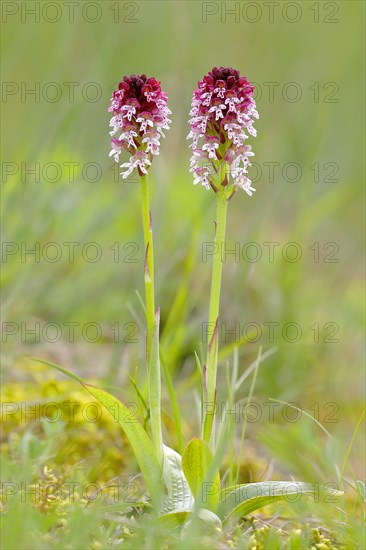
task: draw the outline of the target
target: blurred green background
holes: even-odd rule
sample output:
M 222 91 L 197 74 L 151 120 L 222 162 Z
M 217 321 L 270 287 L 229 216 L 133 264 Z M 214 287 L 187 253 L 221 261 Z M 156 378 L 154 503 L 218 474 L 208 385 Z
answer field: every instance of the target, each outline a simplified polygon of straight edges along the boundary
M 125 181 L 117 177 L 117 167 L 109 157 L 109 99 L 114 86 L 126 74 L 146 72 L 161 81 L 173 113 L 171 127 L 150 172 L 155 246 L 157 301 L 162 311 L 162 353 L 170 370 L 184 411 L 190 411 L 198 388 L 194 352 L 203 353 L 202 326 L 207 316 L 211 262 L 202 260 L 202 243 L 212 242 L 215 201 L 212 193 L 194 186 L 189 170 L 188 117 L 192 92 L 198 80 L 214 66 L 233 66 L 257 84 L 258 138 L 250 140 L 256 155 L 252 173 L 257 191 L 252 198 L 239 191 L 230 204 L 228 220 L 228 249 L 254 241 L 263 255 L 257 262 L 228 254 L 224 268 L 221 319 L 230 330 L 236 323 L 242 333 L 248 323 L 278 323 L 273 340 L 265 327 L 258 341 L 240 346 L 240 374 L 256 356 L 261 343 L 265 351 L 275 345 L 277 350 L 259 370 L 254 399 L 261 403 L 269 397 L 296 402 L 309 413 L 318 406 L 318 417 L 339 441 L 335 459 L 343 460 L 363 404 L 363 173 L 364 151 L 363 120 L 364 77 L 362 42 L 364 2 L 275 2 L 273 16 L 267 3 L 175 1 L 151 2 L 76 2 L 72 22 L 62 1 L 58 9 L 41 2 L 37 17 L 25 10 L 35 3 L 3 2 L 3 68 L 2 143 L 3 175 L 2 199 L 4 252 L 2 273 L 3 321 L 8 324 L 3 333 L 3 380 L 20 381 L 55 377 L 54 372 L 41 374 L 24 357 L 39 356 L 128 391 L 127 375 L 140 366 L 137 376 L 143 379 L 144 324 L 136 289 L 143 294 L 143 264 L 139 185 L 137 180 Z M 296 462 L 322 459 L 322 432 L 309 433 L 308 419 L 281 428 L 281 417 L 270 426 L 263 415 L 262 423 L 250 424 L 248 436 L 276 453 L 285 469 L 296 469 Z M 62 327 L 62 338 L 53 343 L 51 327 L 48 338 L 25 335 L 23 327 L 32 328 L 53 322 Z M 85 341 L 80 329 L 92 321 L 102 328 L 103 336 L 98 343 Z M 302 329 L 299 341 L 291 344 L 281 331 L 287 323 L 296 323 Z M 96 262 L 86 260 L 80 252 L 87 243 L 96 243 L 103 256 Z M 225 394 L 226 363 L 232 360 L 228 354 L 219 367 L 220 391 Z M 291 258 L 295 251 L 285 245 L 295 241 L 302 257 L 294 263 L 283 258 L 284 249 Z M 126 323 L 138 323 L 137 343 L 125 342 L 130 330 Z M 354 469 L 362 471 L 358 450 L 363 448 L 358 438 L 352 457 Z M 185 438 L 192 436 L 195 417 L 186 412 Z M 22 247 L 40 247 L 40 258 L 22 254 Z M 69 341 L 67 323 L 78 323 L 74 342 Z M 52 263 L 55 251 L 47 243 L 56 243 L 62 250 L 60 259 Z M 65 243 L 78 243 L 72 263 Z M 276 243 L 272 262 L 265 243 Z M 116 344 L 112 326 L 118 323 L 121 333 Z M 308 435 L 306 444 L 298 441 L 299 430 Z M 127 259 L 137 246 L 134 264 Z M 293 460 L 293 446 L 297 446 L 299 457 Z M 230 335 L 223 347 L 239 337 Z M 118 262 L 114 256 L 117 245 L 121 254 Z M 309 456 L 301 458 L 303 444 Z M 39 175 L 25 172 L 35 168 Z

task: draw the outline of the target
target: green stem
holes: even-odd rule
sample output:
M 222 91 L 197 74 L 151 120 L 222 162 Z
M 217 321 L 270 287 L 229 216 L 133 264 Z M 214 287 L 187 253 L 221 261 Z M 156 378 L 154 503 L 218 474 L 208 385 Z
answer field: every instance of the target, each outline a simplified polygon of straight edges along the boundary
M 220 300 L 222 273 L 222 252 L 225 241 L 227 207 L 226 190 L 222 189 L 216 193 L 217 205 L 217 212 L 213 262 L 209 312 L 207 338 L 208 343 L 205 373 L 203 380 L 203 398 L 205 402 L 205 409 L 203 412 L 203 438 L 209 445 L 210 441 L 213 423 L 216 397 L 216 382 L 218 355 L 218 324 Z
M 144 272 L 146 309 L 147 327 L 146 355 L 147 365 L 149 365 L 152 339 L 154 329 L 155 317 L 154 283 L 154 263 L 153 238 L 149 200 L 149 187 L 147 174 L 140 177 L 141 185 L 142 207 L 142 217 L 144 238 L 145 250 Z
M 162 465 L 163 455 L 162 424 L 161 419 L 161 373 L 159 353 L 159 334 L 160 310 L 158 309 L 155 318 L 155 326 L 152 341 L 150 361 L 148 368 L 149 401 L 150 413 L 150 419 L 152 440 L 156 450 L 159 461 Z
M 146 313 L 147 326 L 146 349 L 147 374 L 148 382 L 150 420 L 152 440 L 160 462 L 162 462 L 163 445 L 162 440 L 161 407 L 161 378 L 159 352 L 159 334 L 160 312 L 155 312 L 154 285 L 154 261 L 152 225 L 149 200 L 149 187 L 147 174 L 141 177 L 142 216 L 145 250 L 144 273 L 145 291 Z

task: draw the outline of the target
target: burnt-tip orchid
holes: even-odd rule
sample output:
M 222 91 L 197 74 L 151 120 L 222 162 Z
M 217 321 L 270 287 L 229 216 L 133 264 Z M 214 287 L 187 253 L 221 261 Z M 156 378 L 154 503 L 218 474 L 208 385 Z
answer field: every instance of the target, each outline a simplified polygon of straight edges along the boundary
M 199 82 L 192 99 L 190 126 L 191 130 L 187 138 L 192 140 L 192 154 L 190 171 L 195 175 L 194 184 L 200 183 L 208 189 L 212 188 L 216 192 L 221 188 L 232 188 L 229 197 L 240 186 L 250 197 L 255 190 L 251 185 L 251 181 L 248 176 L 248 168 L 251 164 L 249 158 L 254 155 L 250 145 L 244 144 L 249 135 L 256 136 L 256 131 L 253 126 L 254 120 L 259 117 L 253 96 L 254 88 L 235 68 L 214 68 Z
M 170 121 L 168 117 L 171 112 L 167 105 L 168 96 L 161 88 L 161 83 L 152 77 L 148 78 L 145 74 L 125 76 L 118 86 L 117 90 L 113 92 L 108 111 L 114 113 L 109 124 L 113 128 L 109 135 L 112 135 L 110 156 L 114 156 L 114 161 L 119 162 L 120 153 L 124 148 L 130 155 L 129 161 L 122 164 L 121 168 L 125 169 L 121 174 L 125 180 L 136 168 L 140 176 L 146 174 L 152 162 L 153 157 L 159 154 L 160 142 L 161 137 L 165 137 L 163 130 L 168 129 Z

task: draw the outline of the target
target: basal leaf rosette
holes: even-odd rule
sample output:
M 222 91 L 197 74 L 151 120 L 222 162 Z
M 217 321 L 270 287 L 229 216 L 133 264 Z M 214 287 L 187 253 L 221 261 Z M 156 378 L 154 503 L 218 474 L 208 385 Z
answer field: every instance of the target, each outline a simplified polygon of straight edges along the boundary
M 251 146 L 244 143 L 250 135 L 256 137 L 256 131 L 253 125 L 255 119 L 259 118 L 255 101 L 253 97 L 254 87 L 236 69 L 220 67 L 212 69 L 198 84 L 198 88 L 194 91 L 192 100 L 190 126 L 191 130 L 187 138 L 192 140 L 191 172 L 195 175 L 194 184 L 200 183 L 208 189 L 212 188 L 215 192 L 227 187 L 229 198 L 240 186 L 250 197 L 255 190 L 248 176 L 248 168 L 251 164 L 249 158 L 254 155 Z
M 145 74 L 125 76 L 118 86 L 117 90 L 113 92 L 108 111 L 114 113 L 109 124 L 113 128 L 110 134 L 112 138 L 111 143 L 112 149 L 109 156 L 114 156 L 114 160 L 118 163 L 122 149 L 126 150 L 130 155 L 129 161 L 120 166 L 125 169 L 121 174 L 125 180 L 136 168 L 140 176 L 146 175 L 154 156 L 159 154 L 161 136 L 165 137 L 163 130 L 168 129 L 170 121 L 168 117 L 171 112 L 167 105 L 168 96 L 161 88 L 161 83 L 152 77 L 148 78 Z

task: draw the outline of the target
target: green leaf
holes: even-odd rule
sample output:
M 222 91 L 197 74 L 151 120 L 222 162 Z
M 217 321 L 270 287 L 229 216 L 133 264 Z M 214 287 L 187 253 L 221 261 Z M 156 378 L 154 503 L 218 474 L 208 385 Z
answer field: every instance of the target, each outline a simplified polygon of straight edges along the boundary
M 31 358 L 31 360 L 45 365 L 55 369 L 75 380 L 82 383 L 85 382 L 84 380 L 73 373 L 64 368 L 60 366 L 42 359 L 35 358 Z
M 206 535 L 214 535 L 218 533 L 218 532 L 222 530 L 222 523 L 219 517 L 215 513 L 210 510 L 204 508 L 197 511 L 196 515 L 190 513 L 190 517 L 186 527 L 188 531 L 190 524 L 190 522 L 194 522 L 198 520 L 204 524 Z
M 169 514 L 181 512 L 190 512 L 193 506 L 193 497 L 183 471 L 182 464 L 182 458 L 176 451 L 164 445 L 163 447 L 164 455 L 163 480 L 164 488 L 164 496 L 161 505 L 161 514 Z
M 206 509 L 200 509 L 196 514 L 188 512 L 177 512 L 166 514 L 159 516 L 159 520 L 163 525 L 165 529 L 172 529 L 185 524 L 182 531 L 182 538 L 186 538 L 190 531 L 194 533 L 194 528 L 203 524 L 205 534 L 210 535 L 214 535 L 222 530 L 222 523 L 219 517 L 211 511 Z M 199 532 L 203 532 L 201 528 Z
M 280 500 L 287 500 L 291 503 L 297 502 L 305 495 L 318 495 L 320 490 L 319 485 L 300 482 L 269 481 L 265 482 L 246 484 L 231 488 L 225 489 L 221 491 L 220 505 L 218 511 L 218 515 L 222 519 L 224 524 L 230 521 L 237 520 L 262 507 Z M 332 496 L 340 496 L 341 492 L 332 490 Z M 325 487 L 323 493 L 329 492 Z
M 152 497 L 156 503 L 159 499 L 159 490 L 161 483 L 162 468 L 159 464 L 158 458 L 152 443 L 145 430 L 135 417 L 134 418 L 130 410 L 126 407 L 116 398 L 107 392 L 88 384 L 81 378 L 69 371 L 57 365 L 41 359 L 32 359 L 36 361 L 56 369 L 77 381 L 94 397 L 101 403 L 119 424 L 124 431 L 130 442 L 145 481 Z
M 165 529 L 171 529 L 179 526 L 183 524 L 187 519 L 190 513 L 186 511 L 181 511 L 183 512 L 176 512 L 164 514 L 160 516 L 159 517 L 159 521 L 161 522 Z
M 206 509 L 200 509 L 196 514 L 188 512 L 176 512 L 163 515 L 159 517 L 159 520 L 163 525 L 165 529 L 172 529 L 185 524 L 182 531 L 182 538 L 189 538 L 188 534 L 196 529 L 201 524 L 206 535 L 215 535 L 222 530 L 222 523 L 219 517 L 211 511 Z M 202 528 L 200 528 L 200 532 L 202 532 Z
M 165 381 L 166 386 L 170 401 L 175 425 L 175 429 L 177 440 L 178 453 L 183 453 L 183 438 L 182 429 L 181 412 L 179 408 L 176 391 L 174 385 L 171 374 L 170 369 L 166 363 L 164 357 L 160 351 L 161 366 Z
M 136 458 L 145 481 L 148 487 L 153 500 L 157 500 L 159 488 L 161 484 L 161 477 L 162 471 L 159 463 L 158 458 L 152 443 L 146 432 L 137 419 L 133 417 L 130 410 L 126 407 L 116 398 L 110 394 L 94 386 L 82 383 L 83 387 L 94 397 L 100 402 L 119 424 L 128 438 L 133 449 Z
M 188 444 L 183 454 L 182 461 L 183 470 L 192 492 L 195 498 L 204 503 L 204 507 L 214 512 L 216 511 L 219 503 L 220 493 L 220 477 L 218 469 L 213 463 L 213 456 L 206 442 L 197 437 L 191 440 Z
M 366 504 L 366 491 L 365 484 L 363 481 L 359 480 L 358 479 L 356 483 L 358 490 L 358 491 L 361 497 Z

